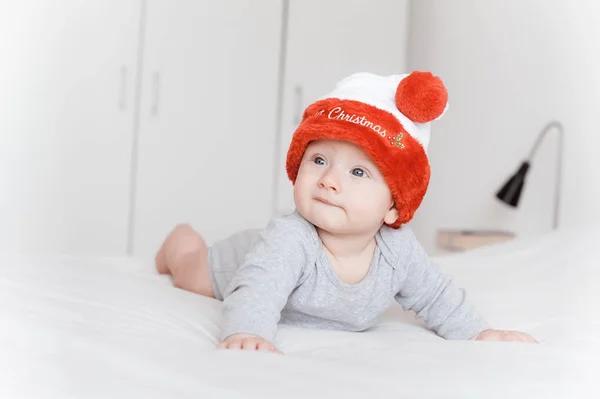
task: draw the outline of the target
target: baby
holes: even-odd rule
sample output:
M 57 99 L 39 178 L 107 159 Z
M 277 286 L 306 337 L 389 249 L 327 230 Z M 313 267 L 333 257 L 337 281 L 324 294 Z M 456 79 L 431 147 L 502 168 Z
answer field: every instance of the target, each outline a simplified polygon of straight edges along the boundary
M 220 348 L 277 351 L 273 343 L 279 322 L 303 327 L 363 331 L 375 325 L 394 300 L 424 320 L 427 326 L 443 338 L 537 342 L 524 332 L 493 330 L 466 297 L 464 290 L 458 288 L 431 262 L 407 225 L 420 205 L 429 183 L 430 168 L 426 151 L 431 122 L 442 116 L 447 106 L 447 92 L 440 79 L 428 72 L 414 72 L 407 75 L 381 76 L 365 73 L 355 74 L 338 83 L 332 93 L 312 104 L 305 110 L 302 121 L 295 132 L 287 156 L 286 171 L 294 186 L 295 211 L 290 215 L 274 219 L 264 230 L 249 230 L 238 233 L 207 248 L 202 238 L 187 225 L 177 226 L 166 239 L 156 257 L 158 272 L 171 274 L 175 286 L 223 301 L 223 319 Z

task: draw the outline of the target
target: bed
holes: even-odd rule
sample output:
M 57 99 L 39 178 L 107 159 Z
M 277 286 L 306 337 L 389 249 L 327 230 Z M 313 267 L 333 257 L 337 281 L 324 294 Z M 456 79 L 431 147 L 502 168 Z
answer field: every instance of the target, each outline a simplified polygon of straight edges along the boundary
M 28 256 L 12 254 L 0 254 L 0 398 L 238 398 L 394 398 L 599 398 L 600 332 L 600 227 L 563 231 L 437 259 L 443 269 L 454 277 L 455 282 L 468 290 L 470 296 L 495 327 L 521 330 L 534 335 L 541 344 L 460 341 L 445 341 L 426 329 L 414 316 L 393 305 L 377 327 L 363 334 L 282 327 L 275 342 L 286 355 L 215 350 L 220 320 L 220 302 L 174 288 L 167 277 L 156 274 L 151 260 L 135 258 L 93 258 L 66 256 Z

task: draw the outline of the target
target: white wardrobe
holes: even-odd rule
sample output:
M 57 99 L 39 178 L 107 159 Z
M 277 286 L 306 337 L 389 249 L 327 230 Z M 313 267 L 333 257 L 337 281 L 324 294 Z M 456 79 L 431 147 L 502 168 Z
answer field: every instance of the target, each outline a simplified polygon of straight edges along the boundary
M 166 234 L 179 222 L 191 223 L 210 242 L 247 227 L 259 227 L 267 223 L 271 213 L 270 194 L 273 180 L 275 129 L 282 6 L 281 0 L 228 0 L 212 1 L 184 0 L 148 0 L 146 5 L 139 118 L 138 155 L 135 177 L 136 191 L 133 213 L 133 253 L 146 255 L 155 251 Z
M 210 243 L 243 228 L 264 226 L 272 216 L 292 210 L 291 188 L 284 171 L 285 152 L 302 108 L 331 89 L 334 82 L 354 71 L 367 70 L 382 73 L 396 73 L 405 71 L 408 24 L 408 1 L 272 0 L 176 0 L 91 0 L 84 2 L 73 0 L 36 1 L 22 0 L 0 4 L 0 161 L 0 251 L 151 257 L 164 237 L 176 223 L 188 222 L 200 231 Z
M 129 205 L 131 158 L 136 104 L 135 86 L 141 1 L 18 0 L 0 2 L 0 178 L 0 250 L 33 253 L 52 253 L 121 254 L 126 252 Z

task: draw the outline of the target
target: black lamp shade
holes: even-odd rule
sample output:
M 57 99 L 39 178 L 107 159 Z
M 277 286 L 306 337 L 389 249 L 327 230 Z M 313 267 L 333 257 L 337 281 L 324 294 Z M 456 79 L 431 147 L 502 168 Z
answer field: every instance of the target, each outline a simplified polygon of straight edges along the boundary
M 497 192 L 496 197 L 503 202 L 513 207 L 517 207 L 525 181 L 525 178 L 530 166 L 529 162 L 523 162 L 519 168 L 513 176 L 508 179 L 501 189 Z

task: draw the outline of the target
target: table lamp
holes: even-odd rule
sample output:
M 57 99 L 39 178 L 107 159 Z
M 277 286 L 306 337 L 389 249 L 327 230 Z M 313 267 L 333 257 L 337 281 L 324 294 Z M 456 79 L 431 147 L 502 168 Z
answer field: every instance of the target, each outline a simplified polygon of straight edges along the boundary
M 540 132 L 533 146 L 527 159 L 523 161 L 517 170 L 505 183 L 496 194 L 497 198 L 504 203 L 514 208 L 518 207 L 519 200 L 524 186 L 527 173 L 530 168 L 532 160 L 536 153 L 541 143 L 547 135 L 547 134 L 553 127 L 559 134 L 557 165 L 555 177 L 556 181 L 555 187 L 554 200 L 553 227 L 555 230 L 558 226 L 560 204 L 562 155 L 562 147 L 564 132 L 562 124 L 557 121 L 552 121 L 545 126 Z

